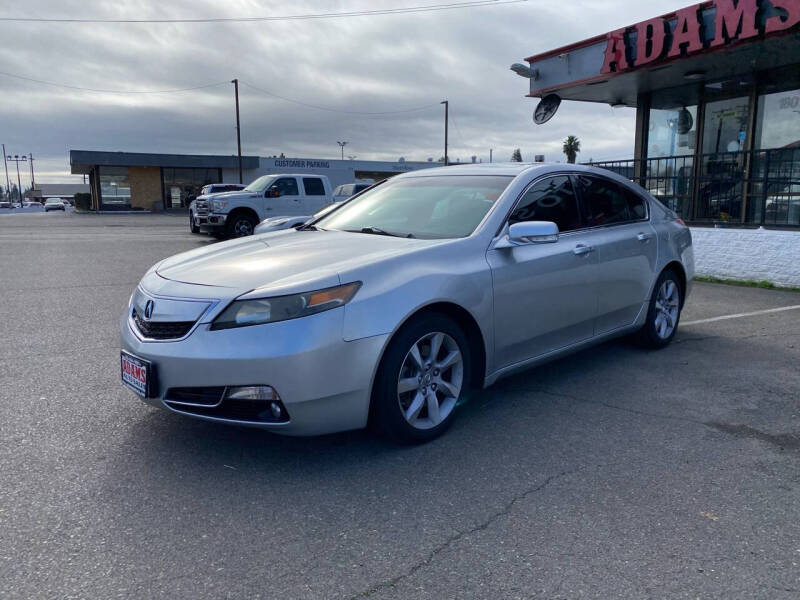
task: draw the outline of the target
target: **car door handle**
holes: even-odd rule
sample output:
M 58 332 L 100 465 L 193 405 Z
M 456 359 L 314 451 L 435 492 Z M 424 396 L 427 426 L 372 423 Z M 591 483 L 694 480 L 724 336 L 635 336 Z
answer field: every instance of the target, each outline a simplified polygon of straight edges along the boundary
M 582 244 L 578 244 L 573 250 L 574 255 L 581 255 L 590 253 L 594 251 L 593 247 Z
M 644 242 L 647 241 L 653 237 L 653 233 L 647 233 L 642 232 L 638 233 L 637 238 L 640 242 Z

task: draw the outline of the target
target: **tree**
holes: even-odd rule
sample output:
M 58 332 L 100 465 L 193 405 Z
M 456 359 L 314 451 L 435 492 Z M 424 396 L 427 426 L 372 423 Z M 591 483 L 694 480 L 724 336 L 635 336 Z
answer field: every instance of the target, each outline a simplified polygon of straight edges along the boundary
M 513 151 L 511 158 L 511 162 L 522 162 L 521 150 L 518 148 Z
M 576 136 L 570 135 L 565 140 L 563 144 L 563 153 L 566 155 L 568 163 L 573 164 L 575 163 L 577 154 L 581 151 L 580 140 Z

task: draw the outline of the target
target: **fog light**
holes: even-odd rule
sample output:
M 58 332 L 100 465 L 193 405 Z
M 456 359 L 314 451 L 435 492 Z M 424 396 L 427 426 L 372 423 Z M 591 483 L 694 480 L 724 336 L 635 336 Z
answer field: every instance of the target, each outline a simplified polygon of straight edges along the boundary
M 270 410 L 273 416 L 276 420 L 280 420 L 283 416 L 283 412 L 281 407 L 279 403 L 275 402 L 270 402 Z
M 242 386 L 240 387 L 229 387 L 226 394 L 226 399 L 245 400 L 261 400 L 265 401 L 280 400 L 280 398 L 276 391 L 270 386 Z

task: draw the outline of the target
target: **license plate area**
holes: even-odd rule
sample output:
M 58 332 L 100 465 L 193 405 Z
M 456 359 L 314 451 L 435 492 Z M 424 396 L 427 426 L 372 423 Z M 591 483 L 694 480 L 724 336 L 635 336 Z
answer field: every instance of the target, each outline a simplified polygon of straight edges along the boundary
M 153 397 L 155 389 L 154 383 L 154 367 L 151 362 L 133 355 L 125 351 L 121 351 L 120 357 L 121 379 L 123 384 L 142 398 L 146 398 Z

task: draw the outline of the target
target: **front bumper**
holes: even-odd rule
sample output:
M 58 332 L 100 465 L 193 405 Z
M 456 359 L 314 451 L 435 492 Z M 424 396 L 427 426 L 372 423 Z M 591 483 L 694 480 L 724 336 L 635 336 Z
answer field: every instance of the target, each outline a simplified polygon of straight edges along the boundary
M 201 419 L 263 428 L 287 435 L 317 435 L 365 427 L 367 423 L 373 376 L 388 334 L 347 342 L 342 337 L 344 308 L 339 308 L 308 317 L 270 324 L 216 331 L 210 331 L 210 323 L 201 323 L 182 341 L 143 341 L 131 327 L 126 312 L 121 321 L 121 345 L 124 350 L 153 363 L 157 374 L 157 397 L 144 399 L 148 404 Z M 269 385 L 277 391 L 289 415 L 289 422 L 265 423 L 196 415 L 173 408 L 165 403 L 167 391 L 173 388 Z
M 223 214 L 216 214 L 213 213 L 197 217 L 200 221 L 196 223 L 202 231 L 213 232 L 222 231 L 225 227 L 226 219 L 227 215 Z

